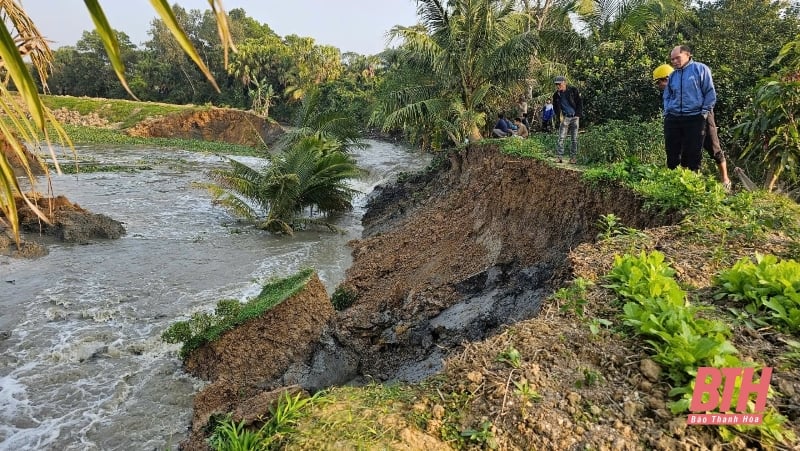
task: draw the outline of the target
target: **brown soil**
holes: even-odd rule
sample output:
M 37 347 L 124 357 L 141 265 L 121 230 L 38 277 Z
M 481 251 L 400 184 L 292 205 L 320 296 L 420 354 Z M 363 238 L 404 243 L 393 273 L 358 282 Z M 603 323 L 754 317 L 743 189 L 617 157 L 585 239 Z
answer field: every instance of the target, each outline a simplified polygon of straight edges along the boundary
M 40 196 L 29 197 L 33 203 L 44 216 L 46 221 L 34 212 L 21 198 L 17 198 L 17 205 L 20 229 L 25 234 L 19 247 L 10 239 L 0 239 L 0 253 L 9 254 L 15 257 L 29 258 L 38 257 L 47 254 L 47 250 L 43 244 L 37 242 L 40 236 L 50 236 L 62 242 L 85 244 L 97 239 L 118 239 L 126 233 L 123 224 L 105 215 L 92 213 L 73 203 L 63 196 L 58 196 L 53 198 Z M 6 235 L 11 232 L 0 226 L 0 235 Z
M 299 387 L 282 387 L 281 377 L 293 363 L 309 359 L 316 343 L 334 312 L 324 286 L 315 273 L 303 290 L 266 312 L 261 316 L 225 333 L 217 340 L 201 347 L 191 353 L 185 361 L 185 370 L 191 374 L 212 382 L 196 395 L 190 438 L 181 447 L 187 450 L 204 450 L 208 447 L 204 441 L 207 425 L 212 415 L 233 412 L 236 421 L 254 422 L 266 412 L 270 404 L 286 391 L 298 391 Z
M 506 450 L 657 449 L 756 449 L 765 447 L 755 435 L 741 435 L 724 445 L 715 427 L 687 427 L 684 416 L 673 415 L 668 408 L 670 386 L 660 374 L 660 367 L 648 358 L 648 346 L 641 338 L 624 333 L 613 293 L 603 288 L 601 278 L 610 268 L 614 255 L 645 249 L 662 251 L 676 270 L 679 282 L 695 288 L 693 302 L 711 304 L 710 276 L 755 251 L 794 259 L 791 237 L 776 235 L 758 241 L 709 236 L 705 241 L 686 239 L 674 216 L 653 217 L 645 212 L 634 195 L 618 187 L 587 188 L 577 171 L 500 154 L 485 146 L 454 156 L 441 170 L 382 190 L 365 216 L 365 239 L 353 243 L 354 262 L 344 284 L 358 293 L 357 303 L 337 317 L 336 333 L 345 345 L 359 351 L 362 373 L 383 379 L 404 378 L 404 366 L 436 355 L 434 348 L 449 353 L 443 373 L 426 383 L 436 391 L 413 407 L 429 418 L 423 428 L 428 437 L 445 437 L 445 422 L 457 422 L 458 431 L 479 430 L 488 420 L 492 439 L 483 446 Z M 733 341 L 742 358 L 778 368 L 771 382 L 777 394 L 769 403 L 787 418 L 786 429 L 800 437 L 800 369 L 786 365 L 787 337 L 770 328 L 755 330 L 735 325 Z M 539 289 L 546 293 L 532 301 L 542 303 L 535 318 L 517 322 L 510 315 L 503 325 L 484 320 L 487 313 L 472 318 L 485 335 L 471 334 L 468 326 L 448 339 L 444 330 L 431 325 L 451 310 L 471 303 L 483 303 Z M 549 295 L 562 284 L 578 276 L 596 283 L 588 289 L 582 316 Z M 596 242 L 598 216 L 612 212 L 627 226 L 648 230 L 641 235 Z M 519 369 L 497 358 L 512 347 L 522 355 Z M 546 267 L 533 283 L 524 283 L 519 274 Z M 798 449 L 798 442 L 787 440 L 776 449 Z M 519 387 L 526 386 L 535 396 L 526 398 Z M 599 318 L 611 322 L 611 328 L 598 324 Z M 448 395 L 466 393 L 466 400 Z
M 601 214 L 614 213 L 626 224 L 641 228 L 668 222 L 675 218 L 645 214 L 633 193 L 620 187 L 591 188 L 580 181 L 580 172 L 551 166 L 542 161 L 505 155 L 490 147 L 472 147 L 460 154 L 453 154 L 440 171 L 406 182 L 405 187 L 388 189 L 372 202 L 365 218 L 365 231 L 376 235 L 352 243 L 354 260 L 342 285 L 358 293 L 358 301 L 338 317 L 336 327 L 337 338 L 362 356 L 362 373 L 381 379 L 398 378 L 397 369 L 411 362 L 420 362 L 444 348 L 457 348 L 463 340 L 483 339 L 501 325 L 533 317 L 545 292 L 549 294 L 567 273 L 567 253 L 580 243 L 593 241 L 598 232 L 596 225 Z M 485 312 L 460 314 L 460 319 L 450 320 L 456 309 L 477 310 L 489 302 L 496 304 Z M 461 328 L 452 321 L 470 323 Z
M 453 154 L 440 168 L 379 190 L 364 218 L 366 238 L 352 242 L 354 261 L 342 286 L 358 294 L 355 305 L 336 314 L 327 332 L 323 325 L 331 313 L 323 290 L 297 304 L 286 303 L 263 328 L 259 320 L 226 334 L 224 341 L 197 352 L 203 361 L 186 364 L 191 371 L 216 380 L 197 396 L 192 435 L 184 449 L 206 449 L 202 437 L 211 414 L 229 412 L 255 426 L 283 390 L 301 390 L 287 374 L 296 361 L 336 361 L 332 356 L 351 353 L 357 363 L 343 374 L 381 380 L 419 380 L 442 369 L 440 374 L 416 386 L 419 394 L 407 409 L 409 416 L 383 415 L 374 427 L 395 430 L 391 449 L 450 449 L 455 429 L 462 449 L 540 450 L 749 449 L 766 448 L 755 436 L 742 435 L 723 445 L 714 427 L 687 427 L 684 417 L 669 413 L 670 386 L 648 354 L 648 344 L 622 327 L 617 299 L 601 283 L 616 254 L 644 250 L 661 250 L 676 270 L 679 282 L 692 289 L 692 302 L 712 304 L 709 276 L 756 251 L 792 258 L 793 239 L 778 234 L 757 241 L 722 237 L 686 238 L 676 215 L 649 215 L 634 194 L 619 186 L 587 187 L 576 168 L 505 155 L 488 145 Z M 736 325 L 732 340 L 743 358 L 779 368 L 771 382 L 777 393 L 769 403 L 787 418 L 786 429 L 800 435 L 800 369 L 786 366 L 787 337 L 769 328 L 755 330 Z M 594 283 L 586 290 L 583 314 L 551 296 L 554 291 L 578 276 Z M 627 226 L 646 231 L 597 242 L 599 217 L 612 212 Z M 488 424 L 483 443 L 464 439 L 462 431 L 479 431 Z M 498 358 L 512 348 L 520 353 L 519 366 Z M 284 332 L 294 322 L 310 325 L 300 333 Z M 325 449 L 348 449 L 348 443 L 330 442 Z M 797 443 L 786 441 L 776 449 L 796 449 Z M 297 444 L 292 449 L 321 449 Z M 278 342 L 269 338 L 279 329 Z
M 240 110 L 219 108 L 213 108 L 205 110 L 191 110 L 175 113 L 165 116 L 146 120 L 128 129 L 127 133 L 132 136 L 147 137 L 177 138 L 224 142 L 243 145 L 258 148 L 263 148 L 274 143 L 284 132 L 281 126 L 254 114 Z

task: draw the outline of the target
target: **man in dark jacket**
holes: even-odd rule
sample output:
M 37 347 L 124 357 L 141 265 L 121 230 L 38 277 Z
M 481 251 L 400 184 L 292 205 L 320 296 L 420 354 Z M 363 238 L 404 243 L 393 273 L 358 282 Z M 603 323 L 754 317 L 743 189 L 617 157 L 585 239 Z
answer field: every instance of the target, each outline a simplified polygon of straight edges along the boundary
M 553 96 L 552 102 L 555 113 L 555 118 L 560 121 L 558 142 L 557 147 L 557 158 L 559 163 L 563 162 L 564 150 L 564 142 L 568 131 L 571 138 L 570 163 L 575 164 L 577 160 L 579 120 L 582 114 L 583 101 L 577 88 L 567 85 L 565 77 L 559 76 L 554 79 L 556 86 L 556 90 Z

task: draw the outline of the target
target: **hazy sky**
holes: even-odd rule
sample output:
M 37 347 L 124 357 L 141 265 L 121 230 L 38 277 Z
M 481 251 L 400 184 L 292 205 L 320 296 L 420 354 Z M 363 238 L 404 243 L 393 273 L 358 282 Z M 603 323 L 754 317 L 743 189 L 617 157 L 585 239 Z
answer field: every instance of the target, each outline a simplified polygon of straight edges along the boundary
M 412 25 L 416 23 L 416 4 L 413 0 L 222 0 L 225 10 L 243 8 L 248 16 L 268 25 L 280 36 L 292 34 L 313 37 L 318 44 L 337 46 L 342 52 L 352 51 L 364 54 L 375 54 L 386 48 L 386 32 L 395 25 Z M 20 0 L 42 34 L 53 42 L 54 48 L 64 45 L 75 45 L 84 31 L 93 30 L 94 26 L 82 0 Z M 127 34 L 134 44 L 140 45 L 149 39 L 148 32 L 150 23 L 156 15 L 148 0 L 100 0 L 101 4 L 112 27 Z M 169 3 L 176 3 L 187 9 L 210 9 L 208 0 L 177 0 Z

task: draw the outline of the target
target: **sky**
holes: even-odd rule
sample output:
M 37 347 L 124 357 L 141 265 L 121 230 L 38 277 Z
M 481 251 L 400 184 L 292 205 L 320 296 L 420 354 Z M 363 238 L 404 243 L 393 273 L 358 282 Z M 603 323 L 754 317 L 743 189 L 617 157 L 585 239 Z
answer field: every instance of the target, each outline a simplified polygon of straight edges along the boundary
M 236 8 L 243 8 L 249 16 L 261 23 L 266 23 L 280 36 L 293 34 L 315 38 L 316 44 L 337 46 L 343 53 L 350 51 L 368 55 L 376 54 L 387 48 L 386 34 L 394 25 L 412 25 L 416 23 L 416 1 L 410 0 L 221 0 L 226 11 Z M 94 30 L 93 23 L 82 0 L 19 0 L 42 34 L 52 42 L 51 47 L 56 48 L 65 45 L 75 45 L 85 31 Z M 149 39 L 147 32 L 156 14 L 149 0 L 99 0 L 112 27 L 127 34 L 133 43 L 140 46 Z M 210 10 L 208 0 L 176 0 L 169 3 L 179 5 L 186 9 Z

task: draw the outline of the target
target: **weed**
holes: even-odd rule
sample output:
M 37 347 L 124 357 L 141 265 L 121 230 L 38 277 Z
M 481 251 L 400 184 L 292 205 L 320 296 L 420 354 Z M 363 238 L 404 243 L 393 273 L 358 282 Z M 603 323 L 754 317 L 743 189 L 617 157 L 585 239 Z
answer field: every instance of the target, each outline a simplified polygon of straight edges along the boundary
M 521 364 L 521 356 L 518 350 L 512 346 L 511 346 L 499 354 L 496 360 L 500 362 L 503 362 L 508 364 L 514 368 L 519 368 Z
M 245 425 L 244 420 L 239 423 L 234 422 L 229 416 L 218 423 L 208 441 L 209 445 L 216 451 L 238 451 L 265 450 L 269 449 L 270 441 L 269 437 L 264 436 L 261 430 L 255 431 L 249 430 Z
M 515 388 L 514 393 L 521 398 L 522 402 L 520 403 L 521 407 L 521 413 L 523 418 L 527 416 L 527 408 L 530 403 L 538 402 L 542 400 L 542 396 L 537 392 L 533 388 L 525 378 L 523 378 L 519 381 L 513 381 Z
M 582 368 L 583 379 L 577 380 L 575 384 L 576 388 L 593 387 L 603 380 L 602 375 L 597 371 L 587 368 Z
M 579 317 L 584 316 L 587 302 L 586 296 L 587 288 L 594 284 L 590 280 L 580 277 L 573 280 L 570 286 L 559 289 L 554 293 L 553 298 L 559 302 L 560 306 L 560 311 L 565 312 L 570 312 Z
M 461 436 L 466 438 L 470 441 L 483 445 L 490 449 L 497 449 L 498 445 L 494 437 L 492 430 L 492 423 L 488 421 L 483 421 L 479 429 L 468 429 L 461 432 Z
M 595 318 L 589 325 L 589 329 L 593 336 L 598 335 L 603 327 L 608 328 L 614 324 L 610 321 L 602 318 Z
M 338 311 L 344 310 L 349 307 L 357 300 L 358 294 L 354 289 L 346 287 L 339 285 L 335 290 L 331 297 L 331 301 L 334 308 Z
M 796 368 L 800 368 L 800 342 L 793 340 L 783 340 L 789 346 L 789 351 L 781 355 L 779 358 L 784 363 L 781 365 L 783 370 L 788 370 Z
M 615 237 L 624 235 L 633 236 L 644 236 L 643 232 L 634 228 L 624 226 L 619 217 L 618 217 L 612 213 L 608 213 L 610 214 L 602 215 L 598 221 L 598 226 L 601 231 L 596 237 L 600 240 L 608 240 Z

